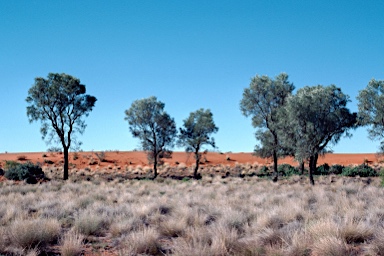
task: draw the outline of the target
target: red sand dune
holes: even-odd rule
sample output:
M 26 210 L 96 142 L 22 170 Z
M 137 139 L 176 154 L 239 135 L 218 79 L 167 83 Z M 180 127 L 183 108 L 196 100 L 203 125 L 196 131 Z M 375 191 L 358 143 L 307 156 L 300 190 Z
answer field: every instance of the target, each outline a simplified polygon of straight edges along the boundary
M 96 166 L 105 167 L 112 165 L 124 166 L 127 165 L 135 166 L 139 165 L 144 166 L 148 165 L 148 163 L 145 152 L 137 151 L 105 151 L 105 161 L 101 163 L 96 155 L 97 152 L 81 152 L 77 153 L 78 159 L 74 160 L 74 153 L 70 153 L 69 160 L 72 167 L 80 168 Z M 269 159 L 264 159 L 252 155 L 252 153 L 221 153 L 209 152 L 205 154 L 204 153 L 202 158 L 207 160 L 206 165 L 217 165 L 221 164 L 226 165 L 245 164 L 247 163 L 252 164 L 256 163 L 261 164 L 270 164 L 273 162 Z M 5 160 L 19 160 L 24 161 L 39 162 L 44 165 L 48 165 L 47 162 L 52 161 L 54 165 L 61 166 L 63 162 L 63 153 L 35 152 L 33 153 L 4 153 L 0 154 L 0 166 L 3 166 Z M 369 153 L 367 154 L 327 154 L 323 157 L 319 157 L 318 165 L 325 163 L 332 164 L 350 165 L 351 164 L 361 164 L 365 161 L 372 163 L 376 163 L 380 161 L 375 153 Z M 193 154 L 188 154 L 184 152 L 174 152 L 171 159 L 165 159 L 165 162 L 172 166 L 176 165 L 178 163 L 182 163 L 188 166 L 192 165 L 194 162 L 194 158 Z M 288 163 L 292 165 L 298 165 L 292 158 L 285 158 L 283 159 L 279 159 L 279 163 Z M 93 161 L 97 160 L 97 164 L 91 165 L 89 164 Z

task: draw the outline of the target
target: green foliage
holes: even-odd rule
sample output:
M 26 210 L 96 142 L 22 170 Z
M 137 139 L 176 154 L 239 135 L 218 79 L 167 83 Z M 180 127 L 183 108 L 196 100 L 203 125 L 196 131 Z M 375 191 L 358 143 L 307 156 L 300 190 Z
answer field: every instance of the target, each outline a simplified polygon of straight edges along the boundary
M 320 166 L 316 168 L 316 173 L 315 171 L 314 175 L 328 175 L 330 172 L 330 166 L 326 163 L 322 165 L 320 165 Z
M 357 176 L 364 177 L 373 177 L 378 176 L 377 172 L 374 169 L 367 165 L 363 164 L 354 167 L 350 166 L 345 167 L 343 170 L 342 175 L 345 176 L 353 177 Z
M 42 125 L 40 130 L 43 138 L 50 142 L 54 141 L 62 145 L 64 152 L 64 179 L 68 179 L 68 152 L 69 148 L 73 148 L 82 144 L 76 141 L 75 134 L 78 133 L 82 134 L 86 128 L 85 121 L 81 118 L 88 115 L 92 110 L 97 100 L 94 96 L 87 95 L 85 85 L 81 84 L 79 79 L 63 73 L 49 73 L 47 79 L 40 77 L 35 78 L 35 82 L 28 91 L 28 96 L 25 101 L 28 103 L 27 110 L 27 115 L 30 122 L 40 121 Z
M 294 85 L 288 81 L 288 74 L 282 73 L 274 79 L 272 79 L 267 76 L 256 76 L 252 79 L 249 87 L 244 89 L 243 97 L 240 103 L 240 109 L 245 117 L 252 116 L 252 125 L 258 129 L 256 133 L 256 138 L 260 143 L 261 145 L 255 147 L 255 153 L 263 158 L 271 157 L 275 154 L 282 155 L 286 155 L 280 144 L 277 131 L 281 129 L 283 124 L 280 122 L 279 111 L 285 104 L 288 98 L 294 89 Z
M 341 89 L 334 85 L 326 86 L 318 85 L 316 86 L 307 86 L 299 89 L 295 95 L 289 98 L 285 108 L 286 114 L 282 116 L 283 120 L 286 125 L 285 130 L 279 130 L 284 143 L 288 148 L 292 148 L 293 153 L 298 160 L 309 159 L 310 175 L 310 181 L 313 186 L 315 184 L 312 175 L 316 173 L 316 167 L 318 156 L 326 151 L 329 144 L 335 145 L 343 135 L 349 136 L 348 130 L 356 128 L 357 120 L 357 113 L 351 113 L 346 106 L 349 101 L 349 97 L 342 92 Z
M 197 178 L 197 173 L 199 166 L 201 155 L 200 151 L 205 145 L 209 145 L 215 148 L 215 142 L 212 134 L 217 132 L 218 130 L 213 120 L 213 115 L 210 110 L 199 109 L 199 110 L 190 113 L 189 117 L 183 121 L 183 126 L 180 130 L 178 141 L 178 145 L 185 147 L 187 152 L 193 152 L 196 160 L 194 173 L 194 177 Z
M 49 73 L 47 79 L 40 77 L 35 78 L 35 83 L 29 90 L 26 100 L 29 105 L 27 108 L 27 112 L 30 122 L 37 121 L 42 121 L 42 126 L 41 131 L 43 138 L 47 137 L 50 142 L 55 136 L 62 143 L 64 140 L 67 147 L 71 142 L 70 134 L 74 131 L 83 132 L 85 128 L 85 122 L 80 118 L 84 115 L 87 116 L 94 106 L 96 101 L 95 97 L 86 94 L 86 89 L 85 85 L 81 84 L 79 79 L 66 74 Z
M 185 146 L 187 152 L 195 152 L 200 150 L 203 145 L 209 145 L 215 148 L 215 140 L 211 137 L 212 133 L 216 133 L 218 130 L 213 120 L 213 115 L 210 110 L 199 109 L 199 110 L 190 113 L 189 117 L 183 121 L 183 126 L 180 130 L 180 136 L 179 134 L 178 144 L 181 146 Z
M 382 139 L 384 134 L 384 80 L 378 80 L 372 79 L 368 84 L 366 88 L 360 91 L 358 97 L 358 105 L 359 113 L 358 111 L 359 123 L 362 125 L 370 125 L 368 130 L 370 139 Z M 384 153 L 384 140 L 381 144 L 380 151 Z
M 36 183 L 37 179 L 45 178 L 44 177 L 44 173 L 40 165 L 31 163 L 32 162 L 22 163 L 18 163 L 14 161 L 6 161 L 5 172 L 5 176 L 7 179 L 14 180 L 25 180 L 29 183 Z
M 278 171 L 281 176 L 286 176 L 299 175 L 301 174 L 299 170 L 291 165 L 287 164 L 282 164 L 278 166 Z
M 165 103 L 157 100 L 157 98 L 153 96 L 151 97 L 134 101 L 129 109 L 125 111 L 125 120 L 128 121 L 130 131 L 134 137 L 140 139 L 142 148 L 143 150 L 147 151 L 147 156 L 150 163 L 153 163 L 154 169 L 154 176 L 157 177 L 157 166 L 160 161 L 161 163 L 161 158 L 170 158 L 172 153 L 171 149 L 174 145 L 177 133 L 175 121 L 164 110 Z

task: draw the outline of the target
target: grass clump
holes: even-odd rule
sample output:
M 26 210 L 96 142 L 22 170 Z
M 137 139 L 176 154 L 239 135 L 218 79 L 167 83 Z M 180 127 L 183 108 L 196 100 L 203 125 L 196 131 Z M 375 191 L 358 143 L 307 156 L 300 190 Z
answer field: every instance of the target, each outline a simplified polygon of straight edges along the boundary
M 24 249 L 28 248 L 29 249 L 37 247 L 42 247 L 47 244 L 57 239 L 59 236 L 61 228 L 59 222 L 55 219 L 16 219 L 8 228 L 8 233 L 11 244 L 18 248 Z
M 84 236 L 76 232 L 71 231 L 69 232 L 64 234 L 60 241 L 60 251 L 62 256 L 74 256 L 81 255 L 83 248 L 84 243 L 83 242 Z

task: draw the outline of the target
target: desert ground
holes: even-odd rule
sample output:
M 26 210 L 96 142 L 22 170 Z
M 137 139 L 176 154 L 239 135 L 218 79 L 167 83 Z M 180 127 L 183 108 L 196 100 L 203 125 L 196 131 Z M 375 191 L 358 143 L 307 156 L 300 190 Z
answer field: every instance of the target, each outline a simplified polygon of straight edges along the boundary
M 70 168 L 82 169 L 87 167 L 92 169 L 101 168 L 108 168 L 110 165 L 123 167 L 130 166 L 134 167 L 139 166 L 143 167 L 148 166 L 148 161 L 145 152 L 139 151 L 100 151 L 98 152 L 84 152 L 70 153 L 69 160 L 71 164 Z M 203 153 L 201 164 L 203 166 L 208 166 L 223 165 L 234 166 L 237 164 L 252 164 L 267 165 L 271 164 L 271 159 L 264 159 L 255 156 L 250 153 L 235 153 L 229 152 L 223 153 L 211 152 Z M 25 153 L 4 153 L 0 154 L 0 163 L 6 160 L 15 160 L 30 161 L 34 163 L 38 162 L 45 166 L 53 165 L 54 166 L 61 166 L 63 162 L 63 154 L 58 152 L 29 152 Z M 380 162 L 380 158 L 375 153 L 368 153 L 364 154 L 329 154 L 319 157 L 318 164 L 328 163 L 329 165 L 338 164 L 347 166 L 348 165 L 363 164 L 366 160 L 370 163 L 376 163 Z M 168 166 L 176 166 L 180 164 L 191 166 L 195 162 L 193 154 L 189 154 L 184 152 L 174 152 L 171 159 L 163 159 Z M 278 160 L 280 164 L 287 163 L 293 165 L 297 165 L 293 158 L 289 157 Z M 103 159 L 100 161 L 100 154 L 104 154 Z
M 190 179 L 194 160 L 192 155 L 181 152 L 175 152 L 172 159 L 165 159 L 165 163 L 159 169 L 159 176 L 156 180 L 146 179 L 152 174 L 144 152 L 101 151 L 70 153 L 70 180 L 62 181 L 62 162 L 63 154 L 46 152 L 32 153 L 0 153 L 0 162 L 3 166 L 6 160 L 40 162 L 48 180 L 34 184 L 3 179 L 0 186 L 0 255 L 88 255 L 202 255 L 213 256 L 236 255 L 282 255 L 286 256 L 357 255 L 384 255 L 384 190 L 381 185 L 381 177 L 348 177 L 335 175 L 315 176 L 316 186 L 310 186 L 306 176 L 282 177 L 276 184 L 267 177 L 245 175 L 239 178 L 238 172 L 256 172 L 265 165 L 271 165 L 270 161 L 258 158 L 249 153 L 208 153 L 203 156 L 200 171 L 203 175 L 201 180 Z M 319 164 L 359 165 L 365 163 L 377 169 L 381 168 L 382 162 L 375 154 L 329 154 L 319 158 Z M 296 165 L 292 158 L 280 159 L 280 164 L 285 163 Z

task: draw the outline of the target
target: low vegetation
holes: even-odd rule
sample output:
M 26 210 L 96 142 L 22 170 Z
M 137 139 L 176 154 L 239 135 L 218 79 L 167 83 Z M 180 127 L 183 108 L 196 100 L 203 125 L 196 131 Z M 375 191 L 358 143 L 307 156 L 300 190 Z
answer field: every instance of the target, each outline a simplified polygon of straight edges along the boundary
M 180 163 L 181 167 L 162 166 L 159 170 L 159 177 L 154 181 L 145 177 L 151 178 L 150 169 L 140 168 L 142 180 L 130 179 L 122 175 L 139 171 L 133 168 L 126 170 L 71 170 L 69 181 L 58 180 L 63 170 L 46 167 L 44 171 L 50 180 L 33 185 L 11 180 L 0 183 L 0 254 L 13 255 L 58 255 L 104 254 L 113 255 L 326 255 L 379 255 L 383 252 L 384 216 L 384 194 L 380 177 L 351 177 L 332 174 L 315 176 L 317 187 L 309 185 L 306 177 L 297 175 L 298 169 L 289 165 L 280 165 L 278 169 L 283 178 L 276 183 L 272 182 L 273 169 L 255 164 L 205 167 L 200 170 L 203 175 L 201 180 L 193 180 L 192 176 L 184 175 L 177 179 L 166 178 L 173 168 L 180 168 L 180 173 L 191 174 L 192 170 Z M 328 172 L 339 167 L 323 166 Z

